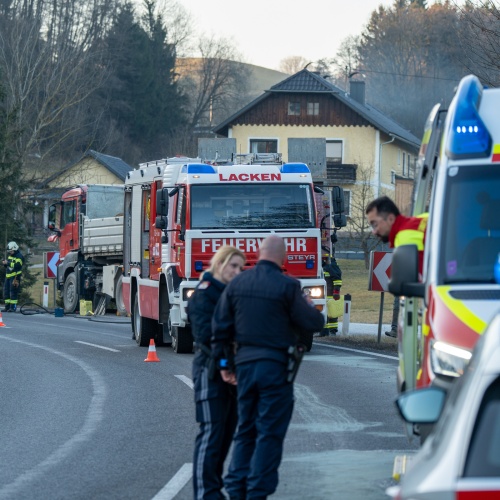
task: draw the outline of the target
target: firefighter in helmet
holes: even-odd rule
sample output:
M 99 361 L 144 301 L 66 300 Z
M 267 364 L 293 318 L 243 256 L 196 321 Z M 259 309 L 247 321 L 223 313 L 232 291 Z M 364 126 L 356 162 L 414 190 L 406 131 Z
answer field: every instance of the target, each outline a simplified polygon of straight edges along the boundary
M 24 263 L 24 258 L 19 249 L 19 247 L 15 241 L 10 241 L 7 246 L 8 259 L 1 261 L 6 269 L 6 277 L 4 285 L 4 295 L 5 307 L 1 312 L 15 312 L 17 308 L 18 296 L 20 288 L 22 268 Z
M 329 314 L 334 304 L 333 301 L 338 301 L 340 298 L 340 288 L 342 285 L 342 272 L 336 261 L 333 246 L 333 251 L 331 255 L 329 247 L 323 246 L 323 253 L 322 260 L 324 276 L 327 287 L 327 321 L 323 330 L 320 336 L 335 335 L 338 331 L 338 317 L 333 317 Z

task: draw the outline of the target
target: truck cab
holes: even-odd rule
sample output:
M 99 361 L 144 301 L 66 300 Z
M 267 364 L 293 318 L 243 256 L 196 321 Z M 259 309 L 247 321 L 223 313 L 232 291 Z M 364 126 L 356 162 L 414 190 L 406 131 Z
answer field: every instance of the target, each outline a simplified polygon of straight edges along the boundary
M 423 279 L 419 282 L 417 251 L 415 246 L 401 246 L 394 250 L 389 291 L 403 298 L 398 335 L 399 354 L 398 385 L 400 391 L 433 385 L 449 389 L 454 380 L 462 374 L 472 354 L 473 348 L 497 310 L 500 297 L 500 286 L 494 278 L 494 267 L 500 252 L 500 121 L 497 111 L 500 105 L 500 89 L 484 89 L 476 77 L 471 75 L 462 79 L 448 111 L 438 105 L 432 110 L 426 125 L 419 158 L 413 209 L 413 215 L 429 212 L 424 255 Z

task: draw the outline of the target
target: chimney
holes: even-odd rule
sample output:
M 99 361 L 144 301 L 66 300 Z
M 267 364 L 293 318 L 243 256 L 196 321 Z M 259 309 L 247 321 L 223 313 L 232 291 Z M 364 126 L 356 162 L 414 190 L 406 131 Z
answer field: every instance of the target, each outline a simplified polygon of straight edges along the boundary
M 350 80 L 350 96 L 355 100 L 361 104 L 365 106 L 365 82 L 361 80 Z

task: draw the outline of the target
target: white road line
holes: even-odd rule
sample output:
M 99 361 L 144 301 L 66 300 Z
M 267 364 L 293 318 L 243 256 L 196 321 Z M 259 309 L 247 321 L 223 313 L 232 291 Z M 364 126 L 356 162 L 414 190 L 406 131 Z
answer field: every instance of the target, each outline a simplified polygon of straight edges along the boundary
M 101 349 L 106 350 L 113 352 L 120 352 L 119 350 L 103 346 L 91 343 L 80 341 L 75 341 L 73 342 L 78 343 L 94 347 Z
M 64 358 L 80 367 L 90 379 L 92 384 L 92 396 L 82 427 L 75 432 L 67 441 L 63 443 L 53 452 L 42 461 L 30 469 L 20 473 L 10 484 L 0 487 L 0 498 L 20 498 L 28 490 L 33 491 L 34 485 L 42 478 L 50 475 L 50 471 L 75 454 L 76 450 L 84 445 L 98 429 L 103 419 L 107 390 L 104 380 L 98 372 L 81 360 L 75 357 L 53 349 L 32 343 L 0 336 L 0 339 L 6 340 L 46 351 L 53 354 Z
M 315 341 L 315 344 L 320 346 L 334 349 L 338 349 L 355 352 L 370 355 L 389 359 L 394 360 L 398 360 L 399 358 L 395 356 L 391 356 L 383 354 L 376 353 L 368 351 L 363 351 L 363 350 L 344 347 L 338 346 L 333 346 L 329 344 L 323 343 L 316 343 Z
M 194 385 L 191 379 L 188 377 L 184 375 L 175 375 L 175 377 L 182 381 L 192 389 L 194 388 Z
M 152 500 L 172 500 L 184 487 L 191 478 L 192 476 L 192 463 L 185 463 L 166 485 L 154 496 Z

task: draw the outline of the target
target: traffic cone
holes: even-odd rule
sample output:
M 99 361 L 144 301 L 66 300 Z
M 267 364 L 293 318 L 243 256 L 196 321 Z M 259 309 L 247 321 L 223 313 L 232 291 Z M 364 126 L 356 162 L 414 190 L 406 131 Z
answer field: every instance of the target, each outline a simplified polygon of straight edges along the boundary
M 3 322 L 2 316 L 2 312 L 0 310 L 0 327 L 4 327 L 6 326 Z
M 154 339 L 150 339 L 150 345 L 149 345 L 147 358 L 143 361 L 148 362 L 159 362 L 160 360 L 157 355 L 155 346 Z

